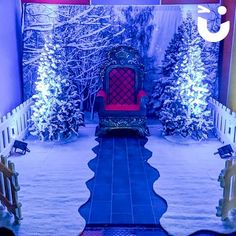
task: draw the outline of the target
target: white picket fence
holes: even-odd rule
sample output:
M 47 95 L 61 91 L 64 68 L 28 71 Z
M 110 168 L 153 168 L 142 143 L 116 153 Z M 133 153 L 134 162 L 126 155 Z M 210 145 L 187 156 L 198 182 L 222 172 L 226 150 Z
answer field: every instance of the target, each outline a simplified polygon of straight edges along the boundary
M 221 217 L 222 220 L 226 220 L 229 216 L 230 211 L 234 209 L 236 209 L 236 161 L 235 156 L 225 162 L 225 167 L 221 172 L 219 176 L 218 180 L 220 183 L 220 185 L 223 189 L 223 198 L 219 200 L 219 204 L 217 208 L 216 206 L 217 211 L 216 215 L 220 217 Z
M 236 112 L 231 111 L 231 110 L 217 101 L 213 99 L 212 98 L 210 102 L 212 109 L 212 113 L 213 117 L 214 125 L 216 129 L 216 134 L 220 141 L 226 144 L 231 144 L 234 149 L 236 149 Z
M 0 201 L 3 206 L 7 208 L 8 212 L 14 215 L 15 223 L 19 224 L 21 219 L 22 220 L 21 208 L 22 204 L 18 201 L 18 192 L 20 188 L 18 181 L 18 174 L 15 170 L 15 165 L 11 161 L 7 161 L 7 158 L 3 156 L 0 156 Z
M 29 119 L 31 115 L 31 106 L 33 102 L 32 99 L 29 99 L 11 111 L 11 112 L 7 113 L 7 115 L 0 118 L 0 155 L 8 156 L 11 150 L 13 143 L 15 139 L 21 139 L 25 136 L 28 126 Z
M 232 156 L 228 161 L 227 159 L 225 163 L 225 167 L 220 173 L 218 181 L 220 182 L 220 185 L 223 189 L 223 198 L 219 202 L 216 215 L 222 218 L 222 220 L 228 219 L 230 211 L 236 208 L 236 156 Z M 214 125 L 216 130 L 216 134 L 220 141 L 226 144 L 231 144 L 234 150 L 236 150 L 236 112 L 231 111 L 231 110 L 222 104 L 212 98 L 210 102 L 211 107 Z

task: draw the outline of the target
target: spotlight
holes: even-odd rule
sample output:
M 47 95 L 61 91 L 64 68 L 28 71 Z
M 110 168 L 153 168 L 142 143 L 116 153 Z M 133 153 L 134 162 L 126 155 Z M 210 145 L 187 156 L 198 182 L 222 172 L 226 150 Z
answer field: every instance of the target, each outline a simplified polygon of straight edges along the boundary
M 27 153 L 25 152 L 30 152 L 30 151 L 27 147 L 28 143 L 22 141 L 16 140 L 15 139 L 13 146 L 14 150 L 15 148 L 15 153 L 17 149 L 20 149 L 21 150 L 21 154 L 25 155 Z
M 214 155 L 219 154 L 222 159 L 226 159 L 232 157 L 232 155 L 234 152 L 234 151 L 231 146 L 232 145 L 226 145 L 218 149 L 218 152 L 214 153 Z

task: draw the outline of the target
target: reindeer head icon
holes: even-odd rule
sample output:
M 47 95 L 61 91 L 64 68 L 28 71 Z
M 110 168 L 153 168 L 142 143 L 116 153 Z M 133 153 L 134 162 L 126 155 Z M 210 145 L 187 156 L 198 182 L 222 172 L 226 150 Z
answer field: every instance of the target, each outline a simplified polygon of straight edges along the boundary
M 207 19 L 204 18 L 199 16 L 198 19 L 198 30 L 201 37 L 207 41 L 212 42 L 218 42 L 226 38 L 230 30 L 230 22 L 228 21 L 221 24 L 220 27 L 219 31 L 215 33 L 213 33 L 208 30 L 207 24 Z M 198 8 L 198 12 L 199 14 L 204 13 L 210 13 L 210 10 L 207 8 L 203 6 L 199 5 Z M 218 9 L 218 13 L 221 15 L 225 15 L 227 11 L 227 10 L 224 6 L 220 6 Z

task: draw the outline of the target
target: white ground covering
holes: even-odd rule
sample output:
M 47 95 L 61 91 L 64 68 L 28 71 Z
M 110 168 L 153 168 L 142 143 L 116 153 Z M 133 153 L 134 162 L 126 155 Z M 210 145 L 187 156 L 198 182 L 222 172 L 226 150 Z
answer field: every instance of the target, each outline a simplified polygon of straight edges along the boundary
M 218 141 L 213 139 L 209 141 L 187 145 L 179 144 L 169 141 L 161 137 L 160 132 L 160 128 L 156 127 L 150 127 L 151 135 L 145 147 L 153 152 L 153 156 L 147 161 L 160 172 L 160 178 L 154 184 L 154 188 L 155 192 L 166 200 L 168 205 L 167 211 L 161 218 L 161 224 L 171 235 L 178 236 L 185 236 L 202 229 L 212 230 L 221 233 L 228 233 L 236 230 L 234 223 L 226 222 L 222 222 L 220 218 L 216 216 L 216 207 L 220 198 L 222 198 L 223 190 L 217 180 L 221 170 L 224 169 L 225 161 L 213 155 L 222 144 Z
M 86 181 L 92 178 L 94 173 L 90 170 L 87 163 L 96 156 L 91 149 L 99 144 L 95 141 L 94 133 L 95 131 L 95 126 L 89 125 L 85 128 L 81 128 L 79 139 L 66 143 L 45 143 L 30 139 L 27 140 L 31 152 L 23 156 L 12 157 L 11 160 L 16 164 L 16 169 L 19 173 L 19 181 L 21 188 L 19 195 L 19 199 L 22 204 L 22 211 L 23 219 L 20 226 L 16 226 L 12 224 L 12 218 L 5 211 L 0 212 L 0 226 L 4 225 L 13 229 L 17 236 L 50 236 L 54 235 L 61 236 L 76 236 L 82 231 L 85 225 L 85 220 L 78 214 L 78 208 L 88 200 L 90 193 L 85 184 Z M 207 229 L 219 232 L 231 232 L 236 229 L 231 226 L 229 222 L 222 223 L 221 219 L 215 216 L 218 201 L 222 196 L 222 189 L 217 181 L 219 173 L 224 166 L 224 161 L 213 155 L 217 148 L 223 145 L 216 140 L 213 140 L 197 144 L 186 145 L 173 143 L 162 138 L 160 134 L 159 126 L 153 126 L 151 129 L 151 135 L 145 147 L 153 152 L 153 156 L 149 159 L 149 163 L 160 171 L 160 178 L 154 183 L 154 188 L 157 193 L 167 201 L 168 207 L 167 211 L 163 216 L 161 220 L 162 226 L 171 234 L 177 236 L 184 236 L 201 229 Z
M 35 140 L 27 140 L 31 152 L 23 156 L 17 156 L 10 158 L 15 164 L 16 170 L 19 174 L 19 182 L 21 189 L 19 193 L 19 199 L 22 204 L 22 211 L 23 219 L 20 226 L 16 226 L 12 225 L 12 218 L 7 214 L 2 212 L 0 224 L 13 229 L 17 236 L 50 236 L 54 235 L 59 236 L 76 236 L 85 228 L 85 222 L 78 212 L 78 208 L 86 202 L 90 196 L 90 192 L 86 187 L 85 182 L 93 177 L 94 173 L 88 167 L 88 162 L 96 156 L 91 149 L 98 144 L 95 140 L 94 133 L 96 127 L 89 125 L 91 127 L 81 128 L 79 139 L 74 139 L 67 143 L 61 143 L 51 142 L 45 143 Z

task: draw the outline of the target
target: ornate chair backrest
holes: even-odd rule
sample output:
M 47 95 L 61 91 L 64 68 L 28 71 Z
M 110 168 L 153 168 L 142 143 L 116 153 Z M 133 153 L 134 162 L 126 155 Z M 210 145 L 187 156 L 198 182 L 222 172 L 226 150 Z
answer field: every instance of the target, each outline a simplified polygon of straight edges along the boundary
M 136 96 L 138 92 L 143 86 L 143 66 L 141 58 L 138 52 L 134 49 L 130 47 L 126 46 L 118 46 L 109 51 L 107 54 L 105 65 L 102 70 L 101 75 L 103 82 L 103 88 L 107 95 L 107 104 L 111 104 L 113 105 L 117 104 L 128 105 L 136 103 Z

